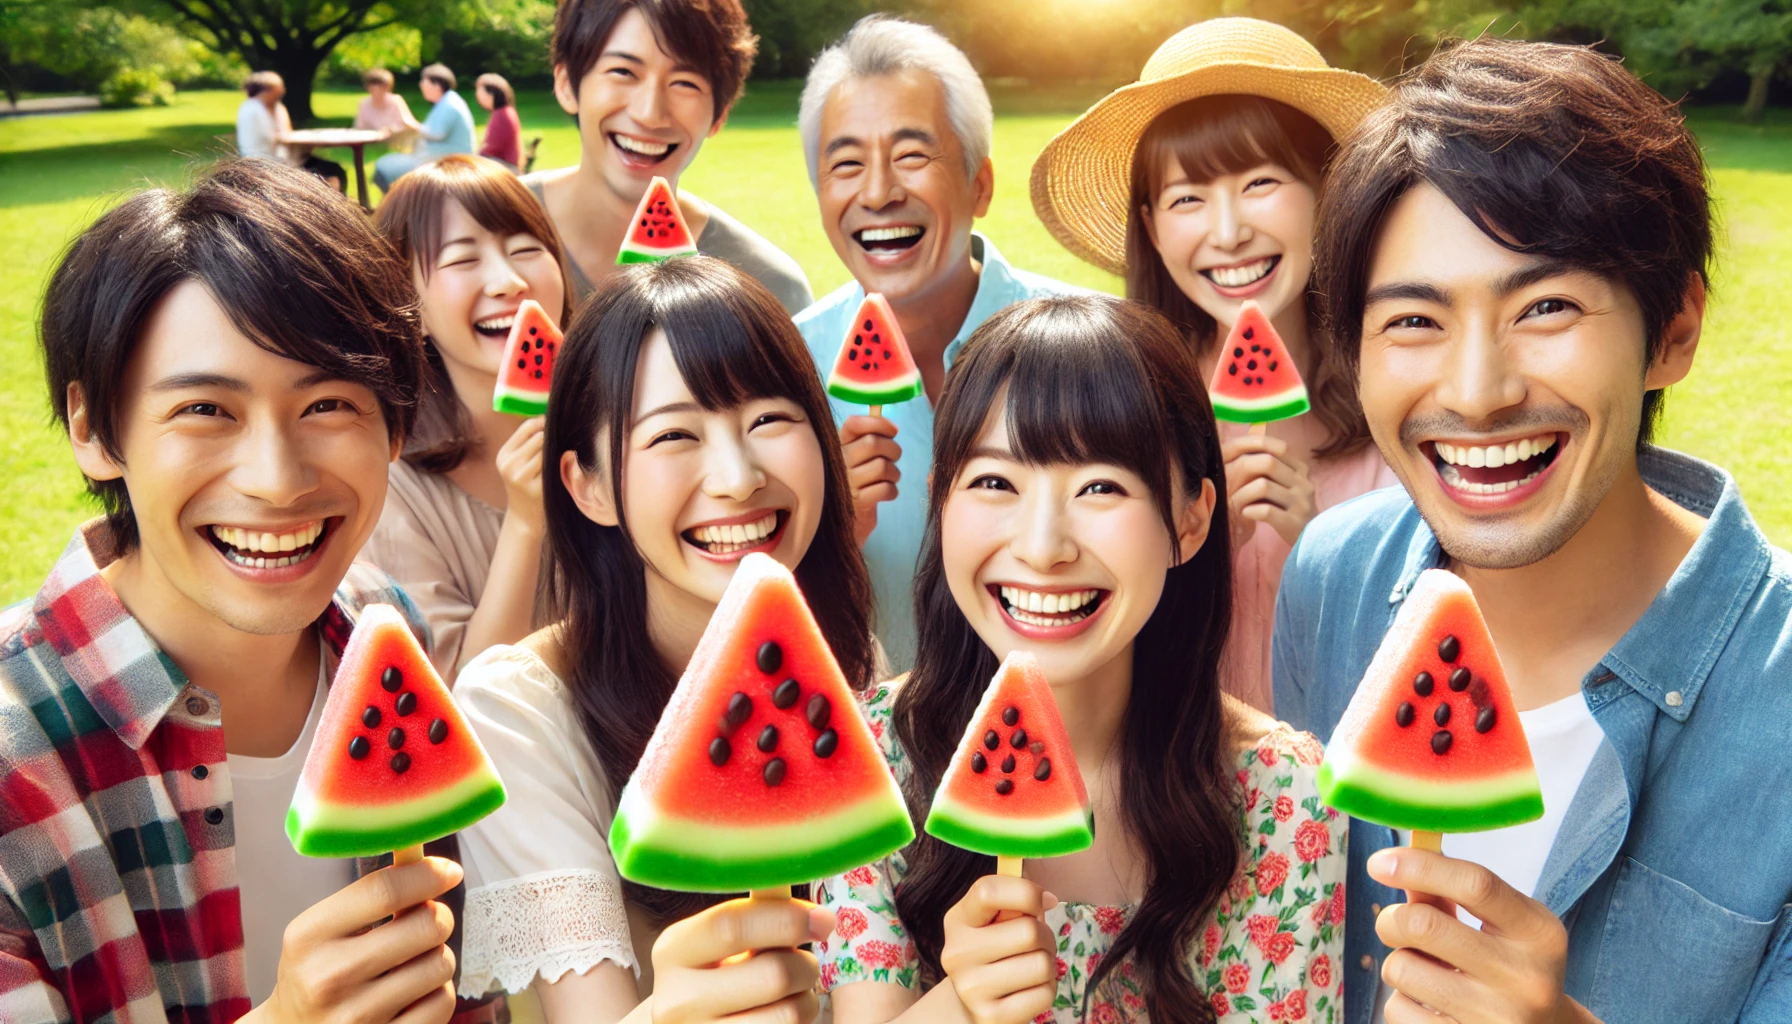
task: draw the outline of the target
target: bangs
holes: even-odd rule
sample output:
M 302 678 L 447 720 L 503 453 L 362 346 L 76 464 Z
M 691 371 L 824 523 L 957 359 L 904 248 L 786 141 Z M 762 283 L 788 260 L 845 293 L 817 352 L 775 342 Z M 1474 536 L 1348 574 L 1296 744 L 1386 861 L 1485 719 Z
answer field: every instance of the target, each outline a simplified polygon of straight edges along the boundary
M 1211 95 L 1182 103 L 1158 116 L 1145 130 L 1135 154 L 1134 187 L 1145 204 L 1153 200 L 1164 186 L 1165 169 L 1172 158 L 1193 183 L 1207 182 L 1228 174 L 1238 174 L 1265 163 L 1277 163 L 1317 190 L 1332 137 L 1317 122 L 1289 105 L 1256 95 Z
M 792 346 L 767 322 L 724 294 L 699 294 L 695 290 L 677 289 L 658 304 L 653 320 L 667 336 L 676 366 L 693 396 L 705 410 L 714 411 L 735 407 L 753 399 L 784 398 L 806 404 L 809 394 L 800 384 L 816 377 L 805 348 L 801 366 L 791 360 Z

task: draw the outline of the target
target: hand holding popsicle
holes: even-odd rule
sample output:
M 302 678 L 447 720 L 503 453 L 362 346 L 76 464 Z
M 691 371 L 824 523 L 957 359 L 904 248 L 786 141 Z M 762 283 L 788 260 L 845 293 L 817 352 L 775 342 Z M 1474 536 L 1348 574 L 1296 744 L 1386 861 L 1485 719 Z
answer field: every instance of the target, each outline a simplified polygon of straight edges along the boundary
M 1290 455 L 1287 441 L 1260 433 L 1248 433 L 1222 441 L 1222 457 L 1225 463 L 1229 508 L 1235 540 L 1247 539 L 1258 522 L 1268 523 L 1291 546 L 1317 513 L 1315 489 L 1307 463 Z
M 901 474 L 898 464 L 903 450 L 895 439 L 898 429 L 895 424 L 882 416 L 849 416 L 840 427 L 840 440 L 854 502 L 856 539 L 862 545 L 875 529 L 879 504 L 896 498 Z
M 718 905 L 667 927 L 653 948 L 655 987 L 649 1015 L 654 1024 L 704 1024 L 756 1018 L 737 1016 L 756 1012 L 770 1019 L 814 1020 L 819 1008 L 814 988 L 820 975 L 815 955 L 796 947 L 825 939 L 834 927 L 833 913 L 797 900 L 737 900 Z
M 1382 850 L 1368 859 L 1368 874 L 1383 884 L 1429 895 L 1428 900 L 1386 907 L 1375 921 L 1379 938 L 1396 949 L 1382 965 L 1382 978 L 1396 990 L 1387 1004 L 1387 1024 L 1419 1024 L 1445 1018 L 1468 1024 L 1519 1022 L 1526 1024 L 1587 1024 L 1597 1018 L 1563 992 L 1568 946 L 1566 929 L 1545 905 L 1517 891 L 1483 867 L 1425 850 Z M 1460 922 L 1452 911 L 1459 904 L 1483 922 L 1479 930 Z
M 1050 1008 L 1056 995 L 1056 940 L 1042 916 L 1059 901 L 1028 880 L 995 874 L 979 879 L 944 918 L 943 968 L 964 1010 L 978 1024 L 1024 1024 Z

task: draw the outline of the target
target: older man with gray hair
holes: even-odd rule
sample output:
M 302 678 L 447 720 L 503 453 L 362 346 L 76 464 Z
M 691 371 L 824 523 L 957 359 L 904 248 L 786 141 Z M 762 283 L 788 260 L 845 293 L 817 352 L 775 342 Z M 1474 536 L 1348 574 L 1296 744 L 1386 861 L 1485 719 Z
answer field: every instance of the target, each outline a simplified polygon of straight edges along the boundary
M 920 370 L 927 398 L 884 408 L 882 416 L 866 416 L 864 407 L 833 400 L 855 499 L 859 531 L 878 601 L 877 630 L 895 670 L 906 671 L 912 665 L 915 633 L 910 587 L 926 518 L 926 485 L 932 454 L 933 411 L 947 368 L 968 337 L 985 319 L 1016 301 L 1080 290 L 1010 266 L 988 239 L 972 230 L 973 220 L 986 214 L 993 192 L 993 169 L 989 156 L 994 114 L 982 81 L 963 53 L 930 27 L 880 15 L 866 17 L 817 57 L 802 94 L 799 125 L 825 231 L 854 280 L 795 316 L 818 368 L 825 377 L 866 293 L 879 292 L 889 301 Z

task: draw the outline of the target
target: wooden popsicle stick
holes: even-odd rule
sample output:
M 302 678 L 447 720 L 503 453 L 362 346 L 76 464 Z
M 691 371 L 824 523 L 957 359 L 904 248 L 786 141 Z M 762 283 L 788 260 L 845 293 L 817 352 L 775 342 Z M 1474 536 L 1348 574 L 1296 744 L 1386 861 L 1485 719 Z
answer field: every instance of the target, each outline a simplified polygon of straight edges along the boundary
M 781 886 L 758 889 L 754 889 L 749 892 L 749 898 L 755 900 L 787 900 L 791 898 L 790 886 Z
M 1247 431 L 1248 435 L 1257 436 L 1262 436 L 1266 435 L 1268 422 L 1257 422 L 1251 424 Z
M 1023 857 L 997 856 L 997 876 L 1022 877 L 1022 871 Z
M 1442 833 L 1416 829 L 1411 832 L 1410 846 L 1415 849 L 1422 849 L 1441 853 Z
M 393 866 L 400 866 L 420 862 L 424 857 L 424 848 L 423 844 L 419 844 L 393 851 Z
M 868 415 L 872 417 L 881 417 L 882 405 L 880 404 L 876 404 L 868 406 Z

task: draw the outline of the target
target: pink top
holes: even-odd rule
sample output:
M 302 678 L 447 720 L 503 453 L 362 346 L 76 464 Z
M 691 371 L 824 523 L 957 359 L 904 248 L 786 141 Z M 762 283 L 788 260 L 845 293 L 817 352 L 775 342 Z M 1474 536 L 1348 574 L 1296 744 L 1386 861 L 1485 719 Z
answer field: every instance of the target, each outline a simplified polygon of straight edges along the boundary
M 520 145 L 520 121 L 513 105 L 493 109 L 485 130 L 484 141 L 479 155 L 504 161 L 519 169 L 521 164 Z
M 1276 601 L 1283 565 L 1292 548 L 1270 524 L 1259 523 L 1249 540 L 1234 550 L 1234 598 L 1233 619 L 1221 672 L 1222 691 L 1273 715 L 1271 645 Z M 1315 489 L 1315 503 L 1319 512 L 1372 490 L 1400 484 L 1372 443 L 1355 453 L 1338 458 L 1309 460 L 1309 470 Z M 1322 427 L 1313 415 L 1307 414 L 1269 425 L 1268 434 L 1287 440 L 1295 450 L 1323 440 Z M 1219 427 L 1222 441 L 1245 434 L 1248 425 L 1220 422 Z

